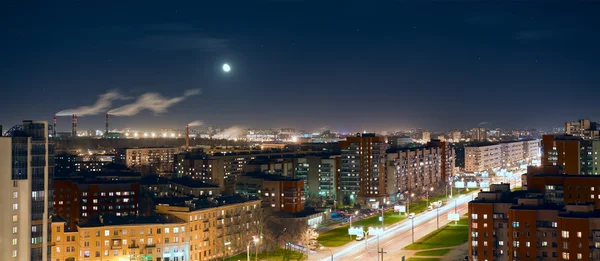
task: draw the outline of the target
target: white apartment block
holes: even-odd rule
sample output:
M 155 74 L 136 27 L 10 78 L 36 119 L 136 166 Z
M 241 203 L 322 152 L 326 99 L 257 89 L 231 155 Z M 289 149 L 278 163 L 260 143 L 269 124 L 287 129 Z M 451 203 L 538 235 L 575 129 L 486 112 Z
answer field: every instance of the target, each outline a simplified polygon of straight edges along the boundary
M 134 169 L 138 169 L 144 166 L 149 166 L 155 168 L 160 173 L 169 173 L 173 172 L 175 168 L 174 161 L 175 155 L 179 153 L 182 150 L 179 148 L 166 148 L 159 147 L 155 148 L 129 148 L 125 149 L 125 164 L 129 167 Z
M 470 173 L 475 172 L 480 172 L 494 169 L 515 167 L 521 164 L 526 164 L 535 159 L 539 159 L 540 147 L 539 140 L 526 140 L 522 141 L 506 142 L 495 144 L 491 144 L 471 146 L 465 147 L 465 171 Z
M 443 181 L 442 156 L 442 147 L 422 147 L 420 148 L 411 148 L 401 149 L 393 153 L 387 153 L 387 191 L 392 194 L 400 192 L 411 191 L 437 185 Z
M 501 158 L 502 153 L 500 144 L 494 144 L 490 145 L 486 145 L 465 147 L 465 172 L 479 172 L 487 170 L 500 167 L 502 163 Z

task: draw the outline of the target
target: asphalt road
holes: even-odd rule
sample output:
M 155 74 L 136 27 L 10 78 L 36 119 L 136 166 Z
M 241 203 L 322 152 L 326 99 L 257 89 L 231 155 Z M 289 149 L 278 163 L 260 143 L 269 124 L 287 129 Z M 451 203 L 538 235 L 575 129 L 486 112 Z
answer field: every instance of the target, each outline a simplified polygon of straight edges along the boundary
M 412 224 L 414 221 L 414 240 L 416 241 L 437 229 L 437 221 L 438 211 L 434 210 L 417 214 L 413 220 L 408 219 L 385 228 L 385 232 L 378 240 L 378 236 L 369 236 L 368 240 L 358 241 L 354 241 L 338 248 L 329 248 L 319 249 L 316 254 L 309 255 L 309 260 L 324 261 L 331 261 L 333 253 L 333 260 L 348 260 L 373 261 L 381 259 L 381 254 L 377 254 L 377 246 L 379 240 L 379 248 L 386 252 L 383 256 L 384 260 L 400 260 L 404 253 L 403 248 L 412 243 Z M 449 223 L 448 218 L 448 213 L 454 213 L 456 204 L 456 209 L 459 214 L 464 215 L 468 209 L 468 202 L 476 196 L 476 192 L 450 200 L 446 205 L 439 208 L 439 226 L 441 227 Z

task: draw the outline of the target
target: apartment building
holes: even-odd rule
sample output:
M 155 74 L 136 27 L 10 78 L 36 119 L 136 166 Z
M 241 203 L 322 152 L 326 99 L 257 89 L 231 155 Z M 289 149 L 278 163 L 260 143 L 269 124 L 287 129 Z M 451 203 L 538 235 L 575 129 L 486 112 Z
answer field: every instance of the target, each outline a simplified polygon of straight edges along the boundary
M 304 191 L 310 196 L 316 196 L 334 199 L 337 191 L 336 187 L 337 163 L 336 157 L 326 156 L 308 156 L 306 157 L 294 159 L 294 164 L 295 168 L 293 173 L 293 177 L 300 179 L 304 181 Z
M 495 143 L 476 144 L 465 147 L 465 170 L 468 172 L 479 172 L 503 168 L 510 169 L 521 165 L 530 163 L 535 160 L 539 159 L 539 152 L 540 144 L 539 140 L 521 140 L 519 141 L 514 141 Z
M 261 198 L 264 207 L 269 207 L 275 211 L 279 211 L 293 213 L 304 211 L 305 194 L 304 196 L 304 181 L 300 179 L 269 174 L 258 172 L 251 172 L 243 175 L 238 178 L 238 183 L 236 186 L 236 193 Z
M 154 148 L 125 148 L 122 152 L 125 156 L 125 165 L 130 168 L 137 170 L 141 170 L 145 167 L 155 170 L 160 174 L 165 173 L 173 173 L 175 169 L 175 155 L 181 152 L 181 148 L 159 147 Z
M 252 225 L 255 221 L 252 214 L 260 209 L 260 201 L 247 199 L 239 197 L 223 197 L 210 200 L 196 200 L 158 205 L 155 210 L 159 213 L 148 217 L 133 216 L 120 217 L 112 215 L 98 216 L 78 225 L 76 229 L 71 229 L 64 220 L 56 219 L 52 222 L 52 229 L 54 233 L 50 243 L 53 247 L 52 260 L 68 261 L 75 260 L 106 261 L 135 260 L 149 260 L 158 261 L 215 260 L 244 251 L 254 232 Z
M 382 204 L 386 195 L 386 169 L 385 165 L 387 144 L 384 137 L 378 137 L 371 133 L 359 133 L 352 137 L 347 137 L 345 141 L 340 141 L 341 153 L 339 169 L 336 183 L 338 187 L 338 199 L 348 203 L 359 202 L 362 206 L 372 205 L 373 208 L 376 205 Z
M 565 122 L 565 134 L 572 135 L 587 140 L 600 139 L 600 132 L 598 128 L 598 123 L 590 121 L 589 119 L 581 119 L 577 121 Z
M 52 198 L 49 196 L 53 194 L 54 156 L 54 144 L 49 138 L 48 123 L 44 121 L 23 121 L 22 125 L 18 125 L 9 131 L 8 136 L 0 137 L 0 209 L 3 213 L 0 222 L 0 260 L 29 261 L 48 260 L 51 253 L 49 242 L 52 235 L 49 218 L 53 212 Z
M 590 140 L 579 137 L 568 135 L 544 135 L 542 141 L 543 145 L 542 152 L 542 165 L 547 166 L 559 166 L 565 174 L 570 174 L 575 175 L 579 174 L 592 175 L 599 175 L 600 171 L 600 162 L 598 159 L 598 155 L 600 152 L 600 140 Z
M 600 176 L 558 174 L 561 168 L 555 167 L 530 168 L 524 176 L 526 190 L 511 192 L 508 184 L 493 184 L 488 192 L 480 192 L 475 200 L 469 203 L 469 256 L 474 260 L 600 260 Z
M 450 173 L 446 173 L 446 158 L 444 153 L 445 147 L 429 146 L 427 147 L 411 148 L 391 149 L 387 151 L 387 189 L 388 193 L 393 194 L 409 191 L 416 191 L 425 188 L 436 187 L 446 183 L 446 175 L 452 175 L 453 167 L 449 169 Z M 454 160 L 450 158 L 451 164 L 454 165 Z
M 225 192 L 229 194 L 233 192 L 237 181 L 237 177 L 246 172 L 261 171 L 269 171 L 270 173 L 293 177 L 295 171 L 293 160 L 296 158 L 304 157 L 308 155 L 327 155 L 327 152 L 302 151 L 286 152 L 245 151 L 228 153 L 224 152 L 214 153 L 195 152 L 181 153 L 176 156 L 176 175 L 180 177 L 188 176 L 194 179 L 200 180 L 220 186 Z
M 492 169 L 501 167 L 502 165 L 501 154 L 502 156 L 501 147 L 499 144 L 492 144 L 488 145 L 483 145 L 465 146 L 465 168 L 466 172 L 480 172 Z
M 139 181 L 135 180 L 112 180 L 90 179 L 73 179 L 58 179 L 54 181 L 54 197 L 53 199 L 55 214 L 65 220 L 71 229 L 75 229 L 77 223 L 85 221 L 100 214 L 106 214 L 118 216 L 134 216 L 138 214 L 138 207 L 140 195 Z

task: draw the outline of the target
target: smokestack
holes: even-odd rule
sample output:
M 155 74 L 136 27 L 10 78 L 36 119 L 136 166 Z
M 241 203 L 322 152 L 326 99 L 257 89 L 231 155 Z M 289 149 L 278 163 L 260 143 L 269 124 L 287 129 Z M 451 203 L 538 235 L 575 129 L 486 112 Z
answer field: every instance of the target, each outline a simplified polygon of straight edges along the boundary
M 189 124 L 187 125 L 186 126 L 186 131 L 185 150 L 188 151 L 189 151 L 189 132 L 190 128 Z
M 105 126 L 106 130 L 105 131 L 105 135 L 108 135 L 109 131 L 109 115 L 110 114 L 106 113 L 105 118 Z
M 54 115 L 53 120 L 53 132 L 52 137 L 55 138 L 56 138 L 56 132 L 57 134 L 56 126 L 57 124 L 56 115 Z
M 72 116 L 72 137 L 75 138 L 77 137 L 77 116 L 78 115 L 74 114 Z

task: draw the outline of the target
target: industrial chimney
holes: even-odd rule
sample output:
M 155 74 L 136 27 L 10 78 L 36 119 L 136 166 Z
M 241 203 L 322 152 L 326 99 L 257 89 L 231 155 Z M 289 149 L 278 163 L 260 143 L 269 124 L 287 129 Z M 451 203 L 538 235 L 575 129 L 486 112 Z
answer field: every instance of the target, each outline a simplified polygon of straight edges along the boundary
M 72 137 L 75 138 L 77 137 L 77 116 L 78 115 L 74 114 L 72 116 Z
M 185 148 L 186 151 L 189 151 L 189 132 L 190 128 L 189 124 L 187 125 L 186 126 L 186 127 Z
M 54 115 L 53 120 L 53 130 L 52 137 L 55 138 L 56 138 L 57 132 L 56 128 L 57 122 L 56 115 Z
M 110 114 L 106 113 L 105 118 L 105 135 L 108 135 L 109 131 L 109 115 Z

